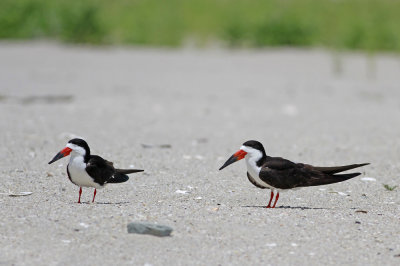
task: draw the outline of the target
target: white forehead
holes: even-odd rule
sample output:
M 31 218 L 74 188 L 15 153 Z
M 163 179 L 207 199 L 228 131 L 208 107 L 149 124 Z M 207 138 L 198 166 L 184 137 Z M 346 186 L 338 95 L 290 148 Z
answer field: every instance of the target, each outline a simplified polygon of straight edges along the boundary
M 70 148 L 71 149 L 76 152 L 81 153 L 79 154 L 84 154 L 86 153 L 85 149 L 75 144 L 71 143 L 67 143 L 66 147 Z
M 245 158 L 247 161 L 250 160 L 254 162 L 258 161 L 263 156 L 262 152 L 254 148 L 247 146 L 243 145 L 242 147 L 241 145 L 241 150 L 245 151 L 247 154 L 246 153 Z
M 248 153 L 262 153 L 258 150 L 248 146 L 242 145 L 240 149 Z

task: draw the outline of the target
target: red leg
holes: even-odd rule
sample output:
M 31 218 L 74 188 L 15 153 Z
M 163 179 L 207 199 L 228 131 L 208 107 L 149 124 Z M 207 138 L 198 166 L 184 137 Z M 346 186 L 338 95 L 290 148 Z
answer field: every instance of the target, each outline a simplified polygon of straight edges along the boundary
M 275 199 L 274 206 L 273 204 L 272 208 L 275 208 L 277 202 L 279 198 L 279 192 L 278 192 Z
M 79 203 L 81 203 L 81 200 L 80 202 L 82 191 L 82 187 L 80 187 L 79 194 L 78 204 Z
M 267 206 L 265 207 L 267 208 L 271 208 L 271 203 L 274 196 L 274 194 L 272 190 L 271 189 L 271 193 L 269 202 Z
M 93 198 L 92 203 L 94 202 L 95 198 L 97 192 L 95 188 L 94 193 L 94 194 Z

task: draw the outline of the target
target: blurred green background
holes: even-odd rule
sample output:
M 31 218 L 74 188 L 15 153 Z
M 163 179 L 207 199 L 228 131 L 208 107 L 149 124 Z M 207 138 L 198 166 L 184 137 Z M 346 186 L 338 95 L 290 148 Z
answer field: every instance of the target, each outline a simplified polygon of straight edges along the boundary
M 311 46 L 372 51 L 400 51 L 400 1 L 394 0 L 306 0 L 302 1 L 288 0 L 134 0 L 83 0 L 79 1 L 67 0 L 0 0 L 0 39 L 55 39 L 72 43 L 107 44 L 123 45 L 127 44 L 176 47 L 189 44 L 199 46 L 206 46 L 215 43 L 231 47 L 301 46 Z

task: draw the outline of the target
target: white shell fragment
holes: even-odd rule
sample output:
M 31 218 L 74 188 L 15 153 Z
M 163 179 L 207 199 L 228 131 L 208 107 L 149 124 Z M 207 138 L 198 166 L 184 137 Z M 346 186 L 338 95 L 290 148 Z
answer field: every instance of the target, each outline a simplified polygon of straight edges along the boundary
M 342 196 L 347 196 L 349 195 L 343 192 L 337 191 L 329 191 L 329 193 L 334 193 L 338 194 Z
M 84 228 L 88 228 L 90 226 L 88 224 L 81 222 L 79 225 Z
M 181 190 L 176 190 L 175 193 L 180 194 L 186 194 L 191 193 L 189 191 Z
M 27 196 L 32 194 L 34 192 L 14 192 L 10 190 L 9 189 L 8 193 L 0 193 L 2 195 L 7 195 L 11 197 Z
M 377 180 L 375 178 L 371 177 L 364 177 L 360 179 L 363 181 L 370 182 L 374 182 Z

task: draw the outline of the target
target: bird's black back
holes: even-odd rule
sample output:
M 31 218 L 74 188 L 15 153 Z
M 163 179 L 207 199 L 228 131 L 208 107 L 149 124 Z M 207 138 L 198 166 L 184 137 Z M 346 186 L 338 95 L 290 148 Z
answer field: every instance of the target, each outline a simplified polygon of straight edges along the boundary
M 95 155 L 91 155 L 88 160 L 86 168 L 86 172 L 93 178 L 95 182 L 101 184 L 99 185 L 103 185 L 106 183 L 120 183 L 125 182 L 129 180 L 128 174 L 142 172 L 145 170 L 135 169 L 115 169 L 112 162 L 106 160 L 99 156 Z
M 95 182 L 101 184 L 99 185 L 103 185 L 106 183 L 112 178 L 115 173 L 116 172 L 114 166 L 113 168 L 113 163 L 106 160 L 99 156 L 95 155 L 91 155 L 88 160 L 86 168 L 86 172 L 93 178 Z

